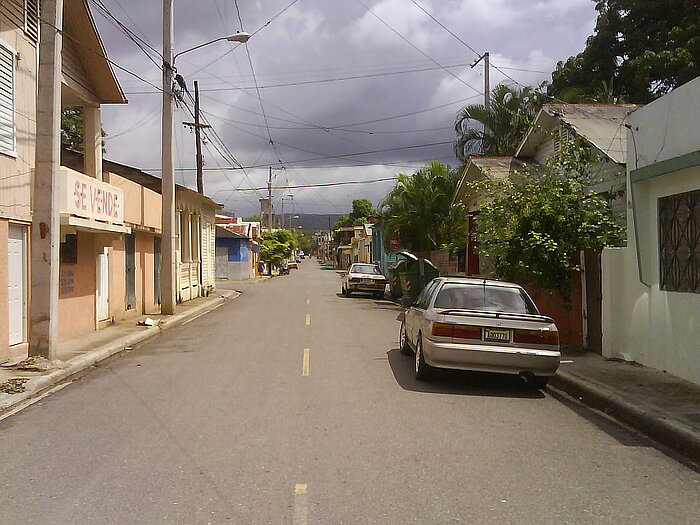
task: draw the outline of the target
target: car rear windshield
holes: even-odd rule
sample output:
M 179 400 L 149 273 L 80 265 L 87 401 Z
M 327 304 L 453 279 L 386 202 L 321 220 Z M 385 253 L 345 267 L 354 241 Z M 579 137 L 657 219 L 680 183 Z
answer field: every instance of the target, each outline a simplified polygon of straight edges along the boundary
M 366 264 L 356 264 L 352 266 L 350 271 L 354 273 L 373 274 L 380 274 L 378 267 L 372 265 Z
M 434 308 L 447 308 L 490 311 L 512 313 L 539 314 L 536 307 L 527 294 L 521 288 L 499 286 L 448 282 L 442 288 L 438 294 L 434 304 Z

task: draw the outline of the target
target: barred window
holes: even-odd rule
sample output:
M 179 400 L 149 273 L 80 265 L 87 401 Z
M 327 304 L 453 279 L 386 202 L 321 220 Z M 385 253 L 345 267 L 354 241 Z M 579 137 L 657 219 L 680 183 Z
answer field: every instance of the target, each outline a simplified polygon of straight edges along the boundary
M 12 154 L 15 150 L 15 135 L 14 104 L 14 52 L 0 43 L 0 151 Z
M 24 28 L 26 35 L 30 37 L 34 42 L 38 42 L 39 34 L 40 0 L 24 0 L 25 7 L 24 11 L 25 15 L 25 28 Z
M 700 293 L 700 190 L 696 190 L 661 198 L 658 202 L 659 222 L 660 269 L 660 284 L 662 290 L 676 292 Z

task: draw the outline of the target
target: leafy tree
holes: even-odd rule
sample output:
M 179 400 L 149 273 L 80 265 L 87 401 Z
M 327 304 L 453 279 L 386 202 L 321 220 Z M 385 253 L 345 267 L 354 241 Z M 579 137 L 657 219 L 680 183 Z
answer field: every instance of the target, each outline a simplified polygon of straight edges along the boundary
M 246 218 L 245 221 L 252 222 L 257 222 L 264 223 L 263 219 L 262 219 L 261 215 L 253 215 L 251 216 Z
M 279 267 L 283 262 L 286 257 L 288 257 L 289 250 L 289 246 L 274 239 L 269 238 L 264 240 L 260 246 L 259 255 L 260 259 L 267 263 L 268 267 Z
M 398 174 L 396 184 L 381 204 L 382 226 L 387 233 L 387 238 L 396 235 L 403 246 L 412 251 L 425 251 L 445 248 L 453 250 L 467 242 L 467 215 L 461 205 L 450 206 L 460 176 L 446 165 L 438 162 L 431 162 L 425 167 L 419 170 L 412 175 Z
M 83 151 L 84 147 L 84 117 L 82 107 L 78 106 L 68 106 L 62 108 L 61 121 L 61 142 L 63 146 L 78 151 Z M 102 146 L 103 154 L 106 150 L 104 141 L 102 141 Z M 102 129 L 101 136 L 106 137 L 107 133 Z
M 588 38 L 583 52 L 557 64 L 548 93 L 568 102 L 619 102 L 646 103 L 662 95 L 700 75 L 700 11 L 696 0 L 594 0 L 598 14 L 594 34 Z
M 589 146 L 578 138 L 562 142 L 562 151 L 549 158 L 547 165 L 536 169 L 530 168 L 504 179 L 485 178 L 471 184 L 470 191 L 494 197 L 482 205 L 476 218 L 479 252 L 491 259 L 497 277 L 557 290 L 561 296 L 568 299 L 571 291 L 571 273 L 581 270 L 576 261 L 581 250 L 601 251 L 605 246 L 616 245 L 621 241 L 622 229 L 617 223 L 605 198 L 585 190 L 592 181 L 588 167 L 594 158 Z
M 260 247 L 260 258 L 270 266 L 275 267 L 279 267 L 285 259 L 291 256 L 298 243 L 296 233 L 288 230 L 276 230 L 263 232 L 263 241 Z
M 513 154 L 542 104 L 542 96 L 530 87 L 520 88 L 499 84 L 491 92 L 489 109 L 482 104 L 469 105 L 460 110 L 455 122 L 455 129 L 457 137 L 454 147 L 457 158 L 466 163 L 470 155 L 508 156 Z
M 352 201 L 352 212 L 347 215 L 340 216 L 333 227 L 334 230 L 339 228 L 360 225 L 367 223 L 369 217 L 376 215 L 376 213 L 371 202 L 367 199 L 356 199 Z

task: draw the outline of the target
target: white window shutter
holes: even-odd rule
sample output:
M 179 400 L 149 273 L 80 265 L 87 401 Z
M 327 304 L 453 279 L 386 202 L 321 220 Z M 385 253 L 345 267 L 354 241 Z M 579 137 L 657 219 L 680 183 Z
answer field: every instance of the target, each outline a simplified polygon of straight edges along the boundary
M 14 53 L 10 50 L 0 46 L 0 150 L 11 152 L 15 152 L 14 91 Z
M 25 15 L 25 28 L 24 28 L 26 35 L 30 37 L 34 42 L 38 42 L 39 38 L 40 1 L 41 0 L 24 0 L 25 7 L 24 11 Z

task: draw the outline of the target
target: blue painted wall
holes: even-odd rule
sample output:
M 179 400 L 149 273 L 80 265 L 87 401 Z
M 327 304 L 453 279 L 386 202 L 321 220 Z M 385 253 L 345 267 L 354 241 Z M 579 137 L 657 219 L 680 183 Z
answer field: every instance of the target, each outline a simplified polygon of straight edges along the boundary
M 234 238 L 217 237 L 215 242 L 217 248 L 224 247 L 228 249 L 228 262 L 245 262 L 249 261 L 249 255 L 248 242 L 246 239 Z

